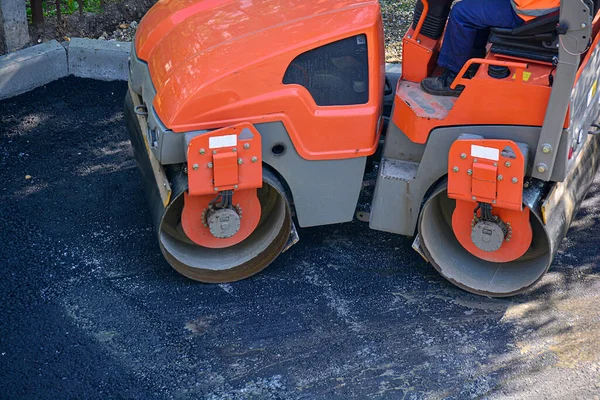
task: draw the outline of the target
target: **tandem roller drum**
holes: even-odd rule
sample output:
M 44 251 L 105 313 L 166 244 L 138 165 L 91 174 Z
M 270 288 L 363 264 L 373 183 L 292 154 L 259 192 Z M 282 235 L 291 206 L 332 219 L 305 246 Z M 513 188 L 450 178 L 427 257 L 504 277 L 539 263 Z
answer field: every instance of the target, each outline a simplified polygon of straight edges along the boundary
M 244 279 L 257 273 L 266 267 L 280 254 L 289 238 L 291 229 L 291 213 L 282 189 L 272 175 L 268 173 L 263 173 L 263 187 L 258 190 L 258 197 L 261 205 L 262 213 L 258 225 L 250 235 L 240 243 L 224 248 L 209 248 L 200 246 L 190 240 L 186 235 L 182 227 L 181 218 L 183 207 L 183 194 L 186 187 L 174 187 L 174 192 L 179 194 L 163 212 L 159 224 L 159 243 L 164 256 L 174 269 L 185 276 L 198 281 L 213 283 L 229 282 Z M 183 179 L 178 180 L 183 184 Z M 152 208 L 158 210 L 158 206 Z
M 160 248 L 165 258 L 173 268 L 186 277 L 203 282 L 214 283 L 237 281 L 256 274 L 270 264 L 285 248 L 293 228 L 290 207 L 285 195 L 285 190 L 274 174 L 267 170 L 263 170 L 263 186 L 255 191 L 260 205 L 260 217 L 256 226 L 250 234 L 240 242 L 225 248 L 212 248 L 199 246 L 187 236 L 182 225 L 182 214 L 184 207 L 184 198 L 188 188 L 188 177 L 182 165 L 170 165 L 163 167 L 170 186 L 170 199 L 165 207 L 152 167 L 147 146 L 135 113 L 130 92 L 125 102 L 125 116 L 137 164 L 142 174 L 144 188 L 158 236 Z M 237 194 L 233 194 L 234 202 Z
M 576 165 L 563 182 L 557 183 L 532 180 L 523 193 L 524 212 L 529 212 L 529 224 L 532 232 L 530 245 L 522 256 L 507 262 L 496 262 L 482 259 L 466 249 L 457 238 L 451 222 L 458 202 L 447 196 L 448 184 L 446 179 L 441 180 L 432 189 L 422 208 L 418 224 L 418 249 L 442 276 L 454 284 L 472 293 L 493 297 L 505 297 L 515 295 L 525 291 L 537 283 L 547 272 L 562 240 L 590 186 L 598 169 L 600 161 L 600 135 L 589 135 L 579 157 L 575 160 Z
M 514 295 L 532 286 L 546 273 L 552 260 L 553 252 L 548 234 L 534 212 L 529 216 L 533 232 L 533 239 L 530 247 L 525 254 L 516 260 L 508 262 L 494 262 L 481 259 L 467 251 L 456 238 L 452 226 L 452 217 L 455 206 L 455 200 L 447 198 L 446 183 L 442 182 L 437 185 L 424 205 L 421 214 L 418 224 L 421 248 L 425 256 L 440 274 L 456 285 L 466 290 L 477 294 L 498 297 Z

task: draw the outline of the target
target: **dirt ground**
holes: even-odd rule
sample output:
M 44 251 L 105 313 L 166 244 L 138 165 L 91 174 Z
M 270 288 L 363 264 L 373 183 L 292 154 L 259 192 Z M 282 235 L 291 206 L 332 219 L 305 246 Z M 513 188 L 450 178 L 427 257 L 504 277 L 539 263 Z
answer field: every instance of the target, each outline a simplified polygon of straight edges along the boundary
M 104 13 L 84 13 L 83 18 L 77 13 L 70 15 L 64 15 L 59 24 L 55 16 L 47 16 L 43 27 L 38 29 L 30 25 L 30 35 L 33 43 L 39 43 L 54 39 L 61 41 L 76 37 L 113 39 L 123 41 L 130 41 L 133 36 L 128 28 L 131 22 L 138 22 L 153 4 L 157 1 L 155 0 L 107 0 Z
M 156 0 L 113 0 L 107 1 L 106 12 L 97 14 L 85 13 L 83 19 L 77 14 L 64 16 L 60 24 L 57 24 L 56 17 L 46 17 L 44 27 L 39 30 L 30 25 L 30 33 L 33 43 L 39 43 L 54 39 L 61 41 L 68 40 L 72 37 L 82 37 L 106 40 L 131 41 L 135 33 L 136 25 Z M 401 40 L 412 20 L 412 13 L 415 0 L 380 0 L 384 24 L 386 45 L 386 62 L 401 62 Z
M 127 83 L 66 78 L 0 103 L 0 367 L 1 397 L 14 399 L 55 398 L 105 399 L 110 398 L 246 400 L 283 399 L 526 399 L 598 399 L 600 394 L 600 260 L 597 241 L 600 234 L 600 187 L 597 180 L 547 276 L 528 293 L 509 299 L 488 299 L 465 293 L 445 281 L 411 249 L 412 239 L 371 230 L 361 221 L 299 230 L 300 241 L 260 274 L 241 282 L 217 285 L 199 284 L 179 276 L 161 256 L 124 125 L 122 107 Z M 364 206 L 375 182 L 365 181 Z

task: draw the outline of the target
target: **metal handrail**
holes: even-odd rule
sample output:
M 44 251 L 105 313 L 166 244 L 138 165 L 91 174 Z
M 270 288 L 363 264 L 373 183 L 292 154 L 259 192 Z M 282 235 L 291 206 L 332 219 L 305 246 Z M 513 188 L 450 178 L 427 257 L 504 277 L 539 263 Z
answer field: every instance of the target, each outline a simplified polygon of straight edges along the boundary
M 417 38 L 420 33 L 421 30 L 424 23 L 429 10 L 429 5 L 427 0 L 421 0 L 421 1 L 423 5 L 423 10 L 420 17 L 416 27 L 413 33 L 413 38 Z
M 463 78 L 469 67 L 473 64 L 503 66 L 516 69 L 516 82 L 523 82 L 523 74 L 524 70 L 529 66 L 525 63 L 502 61 L 494 60 L 490 59 L 472 58 L 467 61 L 462 68 L 452 83 L 450 87 L 451 89 L 455 89 L 458 84 L 461 84 L 469 79 Z

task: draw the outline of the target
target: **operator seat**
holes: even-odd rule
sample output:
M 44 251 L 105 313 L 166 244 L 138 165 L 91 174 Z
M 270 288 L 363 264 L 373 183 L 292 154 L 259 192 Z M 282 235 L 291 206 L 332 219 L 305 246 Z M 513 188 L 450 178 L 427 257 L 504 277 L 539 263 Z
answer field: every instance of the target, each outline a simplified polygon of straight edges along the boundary
M 559 43 L 557 28 L 559 24 L 560 14 L 560 10 L 550 14 L 533 19 L 513 29 L 501 28 L 491 28 L 491 34 L 489 40 L 492 44 L 491 53 L 554 63 L 558 53 Z M 593 0 L 589 2 L 594 7 L 593 14 L 595 16 L 600 7 L 600 0 Z
M 560 12 L 558 11 L 536 18 L 512 29 L 508 28 L 491 28 L 491 34 L 489 40 L 492 44 L 491 52 L 497 54 L 548 62 L 553 62 L 554 58 L 558 56 L 558 38 L 557 27 L 559 23 Z

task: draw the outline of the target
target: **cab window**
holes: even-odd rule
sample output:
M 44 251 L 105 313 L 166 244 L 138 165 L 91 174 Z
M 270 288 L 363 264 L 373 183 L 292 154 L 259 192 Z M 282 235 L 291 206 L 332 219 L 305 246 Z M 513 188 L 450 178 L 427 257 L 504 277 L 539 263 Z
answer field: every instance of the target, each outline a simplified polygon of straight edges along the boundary
M 328 44 L 301 54 L 294 59 L 288 67 L 283 78 L 283 84 L 296 84 L 305 87 L 309 92 L 318 106 L 338 106 L 364 104 L 368 102 L 369 98 L 368 53 L 366 35 L 360 34 Z

